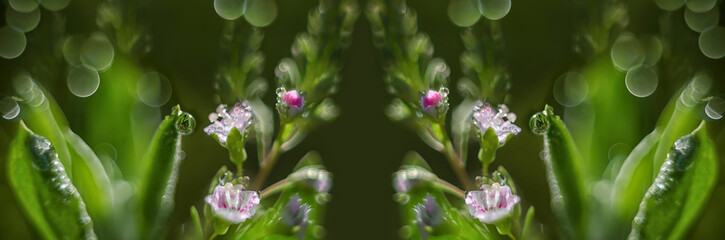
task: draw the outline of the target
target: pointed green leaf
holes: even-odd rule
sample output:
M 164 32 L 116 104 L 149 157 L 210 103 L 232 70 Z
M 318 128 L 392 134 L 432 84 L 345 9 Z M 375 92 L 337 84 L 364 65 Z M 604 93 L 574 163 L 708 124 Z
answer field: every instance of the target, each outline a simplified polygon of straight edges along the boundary
M 612 200 L 613 208 L 621 221 L 630 221 L 636 213 L 642 198 L 647 190 L 649 185 L 652 181 L 652 160 L 661 135 L 659 131 L 656 130 L 649 134 L 636 146 L 625 160 L 614 182 Z
M 142 161 L 141 176 L 141 180 L 138 184 L 139 224 L 143 236 L 150 238 L 155 238 L 160 236 L 163 232 L 164 227 L 167 218 L 173 208 L 174 193 L 178 172 L 178 167 L 182 160 L 181 143 L 181 139 L 182 133 L 190 133 L 189 127 L 195 125 L 182 120 L 188 119 L 189 114 L 181 111 L 179 106 L 175 106 L 172 111 L 171 115 L 165 117 L 160 124 Z
M 683 239 L 706 206 L 715 187 L 719 168 L 716 147 L 707 133 L 706 125 L 703 121 L 700 126 L 692 133 L 678 139 L 671 148 L 654 182 L 650 187 L 640 205 L 640 209 L 633 222 L 629 239 Z
M 88 145 L 77 135 L 69 129 L 66 129 L 66 140 L 74 163 L 73 168 L 75 174 L 74 183 L 77 187 L 87 206 L 89 214 L 98 221 L 105 218 L 112 209 L 113 198 L 111 182 L 100 160 Z
M 18 132 L 9 149 L 7 172 L 10 186 L 19 204 L 32 224 L 41 236 L 46 239 L 96 239 L 91 219 L 86 210 L 83 200 L 75 187 L 71 182 L 53 146 L 48 139 L 32 133 L 22 122 Z

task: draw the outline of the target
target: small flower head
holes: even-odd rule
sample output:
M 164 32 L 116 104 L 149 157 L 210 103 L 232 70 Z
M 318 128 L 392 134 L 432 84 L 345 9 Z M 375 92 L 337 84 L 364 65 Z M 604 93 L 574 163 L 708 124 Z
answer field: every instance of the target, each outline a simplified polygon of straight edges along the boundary
M 473 122 L 480 134 L 485 133 L 488 128 L 492 128 L 495 132 L 499 140 L 499 144 L 503 144 L 510 134 L 516 135 L 521 132 L 521 129 L 513 123 L 516 119 L 516 114 L 510 112 L 507 106 L 503 104 L 498 105 L 498 110 L 493 109 L 488 102 L 479 101 L 476 107 L 474 107 L 472 116 Z
M 493 185 L 483 184 L 479 190 L 470 191 L 466 193 L 465 203 L 469 206 L 469 210 L 472 217 L 478 219 L 484 223 L 493 223 L 510 215 L 514 206 L 519 203 L 520 198 L 512 193 L 510 188 L 507 186 L 502 186 L 498 183 L 493 183 Z
M 260 202 L 259 194 L 255 191 L 249 191 L 245 190 L 244 186 L 240 184 L 234 185 L 227 183 L 222 186 L 216 186 L 213 193 L 205 198 L 206 203 L 210 205 L 215 215 L 233 224 L 241 223 L 253 217 L 256 211 L 256 207 Z
M 414 209 L 416 213 L 417 220 L 422 224 L 429 226 L 436 226 L 443 222 L 443 215 L 440 205 L 436 202 L 434 198 L 427 194 L 424 199 L 422 204 L 416 205 Z
M 305 97 L 301 93 L 296 90 L 287 91 L 284 87 L 277 88 L 277 102 L 276 106 L 281 115 L 288 117 L 291 117 L 297 114 L 303 110 L 305 102 Z
M 421 93 L 420 104 L 422 110 L 430 115 L 434 117 L 439 117 L 446 113 L 449 105 L 448 102 L 448 88 L 442 87 L 437 91 L 433 90 L 429 90 L 425 92 Z
M 291 227 L 296 226 L 306 227 L 308 221 L 309 215 L 311 209 L 309 205 L 301 202 L 299 195 L 294 195 L 290 200 L 284 208 L 282 216 L 282 221 L 286 224 Z
M 252 112 L 251 108 L 246 101 L 235 103 L 234 107 L 228 112 L 226 108 L 228 105 L 222 104 L 217 107 L 216 112 L 209 113 L 209 119 L 211 124 L 204 128 L 204 132 L 210 135 L 215 134 L 221 143 L 225 144 L 228 136 L 235 126 L 240 133 L 244 133 L 248 127 L 252 124 Z

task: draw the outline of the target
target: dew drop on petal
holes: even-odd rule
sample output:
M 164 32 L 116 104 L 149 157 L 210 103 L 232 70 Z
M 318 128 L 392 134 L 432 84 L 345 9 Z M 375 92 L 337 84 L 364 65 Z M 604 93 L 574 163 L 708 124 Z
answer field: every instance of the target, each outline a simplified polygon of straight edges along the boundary
M 17 102 L 13 99 L 9 97 L 4 97 L 0 102 L 0 111 L 4 115 L 2 115 L 4 119 L 10 120 L 15 118 L 19 115 L 20 111 L 20 108 Z
M 214 0 L 214 8 L 218 15 L 223 18 L 227 20 L 234 20 L 240 17 L 245 13 L 247 4 L 245 0 Z
M 26 13 L 30 12 L 36 9 L 37 9 L 38 5 L 39 5 L 38 0 L 8 0 L 8 5 L 9 3 L 10 7 L 19 12 Z
M 16 11 L 11 8 L 7 8 L 5 18 L 8 25 L 19 31 L 26 32 L 31 31 L 36 28 L 40 21 L 41 15 L 40 10 L 36 8 L 36 9 L 28 13 L 24 13 Z
M 274 0 L 248 0 L 248 5 L 249 11 L 247 11 L 245 15 L 245 19 L 252 25 L 258 27 L 263 27 L 268 25 L 273 22 L 277 15 L 277 6 Z
M 85 39 L 82 35 L 74 35 L 65 38 L 63 43 L 62 50 L 64 58 L 68 64 L 72 66 L 76 66 L 81 64 L 79 53 L 81 47 Z
M 685 10 L 684 17 L 686 23 L 688 27 L 694 31 L 701 32 L 709 28 L 718 24 L 719 18 L 719 11 L 717 8 L 713 8 L 712 10 L 699 13 L 688 10 L 690 9 Z
M 623 33 L 616 39 L 611 48 L 611 56 L 613 63 L 617 68 L 621 70 L 626 71 L 639 66 L 644 62 L 646 54 L 644 45 L 631 33 Z
M 578 105 L 582 103 L 586 98 L 588 94 L 589 87 L 587 82 L 583 75 L 576 72 L 567 72 L 558 77 L 554 84 L 553 94 L 557 102 L 566 107 L 573 107 Z
M 3 26 L 5 27 L 0 27 L 0 57 L 7 59 L 12 59 L 16 58 L 21 55 L 24 51 L 26 47 L 26 38 L 23 32 L 17 30 L 7 26 Z
M 69 5 L 70 1 L 71 0 L 42 0 L 41 2 L 41 6 L 42 6 L 46 9 L 52 11 L 57 11 L 61 10 L 65 8 Z
M 686 5 L 687 9 L 699 13 L 709 11 L 714 8 L 717 2 L 717 0 L 687 0 Z
M 89 66 L 98 71 L 102 71 L 107 69 L 111 66 L 114 56 L 114 50 L 113 46 L 108 38 L 104 34 L 100 32 L 96 32 L 83 42 L 79 50 L 79 54 L 81 62 Z
M 713 59 L 717 59 L 722 58 L 725 54 L 725 28 L 717 26 L 708 29 L 704 31 L 700 34 L 698 42 L 700 49 L 703 53 L 706 56 Z
M 511 8 L 511 0 L 479 0 L 479 9 L 481 14 L 485 17 L 491 20 L 498 20 L 506 16 L 509 12 Z
M 81 65 L 72 67 L 68 75 L 67 81 L 67 85 L 70 91 L 75 95 L 79 97 L 86 97 L 90 96 L 96 92 L 99 86 L 100 82 L 100 78 L 98 72 L 90 67 L 85 65 Z
M 171 96 L 172 90 L 171 85 L 168 79 L 163 75 L 157 72 L 148 72 L 141 76 L 138 82 L 136 87 L 137 93 L 138 98 L 144 103 L 149 106 L 156 107 L 162 106 L 168 102 Z
M 471 26 L 477 22 L 480 18 L 481 14 L 478 9 L 478 6 L 474 5 L 473 1 L 469 0 L 451 0 L 448 5 L 447 13 L 450 19 L 454 24 L 458 26 L 465 27 Z
M 684 5 L 685 4 L 685 0 L 654 0 L 657 6 L 664 10 L 669 11 L 673 11 L 678 9 Z
M 718 97 L 713 97 L 707 104 L 705 108 L 705 112 L 707 116 L 714 120 L 717 120 L 722 118 L 724 113 L 725 113 L 725 100 L 722 99 L 724 98 Z
M 652 67 L 646 66 L 642 66 L 637 68 L 629 70 L 626 74 L 625 81 L 626 86 L 630 93 L 639 98 L 650 96 L 656 89 L 658 85 L 658 77 L 656 72 Z

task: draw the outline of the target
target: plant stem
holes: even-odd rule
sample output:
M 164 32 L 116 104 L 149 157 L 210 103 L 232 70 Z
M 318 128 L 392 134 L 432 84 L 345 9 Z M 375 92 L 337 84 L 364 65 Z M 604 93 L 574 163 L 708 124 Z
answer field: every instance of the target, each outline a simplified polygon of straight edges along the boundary
M 451 166 L 465 189 L 473 189 L 474 187 L 472 182 L 466 172 L 465 167 L 461 158 L 455 151 L 451 142 L 451 141 L 446 138 L 445 144 L 444 153 L 448 159 Z
M 252 185 L 252 189 L 259 189 L 263 185 L 266 178 L 269 174 L 274 166 L 281 152 L 280 146 L 281 144 L 279 141 L 275 140 L 272 147 L 269 152 L 263 160 L 260 165 L 260 169 L 258 174 L 255 179 Z
M 444 191 L 454 195 L 461 198 L 465 198 L 465 191 L 448 182 L 442 179 L 438 178 L 434 179 L 434 184 L 444 190 Z
M 264 198 L 268 196 L 276 193 L 282 190 L 293 182 L 288 180 L 287 178 L 284 179 L 279 181 L 271 185 L 260 192 L 260 198 L 264 199 Z

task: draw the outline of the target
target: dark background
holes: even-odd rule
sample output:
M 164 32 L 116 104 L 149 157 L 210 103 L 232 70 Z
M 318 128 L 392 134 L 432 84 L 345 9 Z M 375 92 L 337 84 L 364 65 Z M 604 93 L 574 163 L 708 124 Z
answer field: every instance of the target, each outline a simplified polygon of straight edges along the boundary
M 395 239 L 400 225 L 397 205 L 392 199 L 391 175 L 398 167 L 404 154 L 415 150 L 425 157 L 439 176 L 454 183 L 458 182 L 443 156 L 430 149 L 413 133 L 387 119 L 382 111 L 392 98 L 385 90 L 380 52 L 372 45 L 369 24 L 361 12 L 342 73 L 339 92 L 333 97 L 343 111 L 337 120 L 318 129 L 291 151 L 282 155 L 267 184 L 281 179 L 291 172 L 297 160 L 310 150 L 318 151 L 322 155 L 324 163 L 334 175 L 333 199 L 328 205 L 325 225 L 329 239 Z M 499 151 L 494 166 L 501 164 L 507 168 L 520 188 L 523 204 L 536 206 L 536 220 L 544 224 L 547 232 L 554 230 L 544 167 L 538 153 L 542 148 L 541 139 L 528 130 L 528 118 L 548 103 L 560 112 L 563 108 L 554 101 L 551 90 L 556 77 L 570 69 L 582 66 L 584 60 L 572 51 L 572 36 L 577 30 L 580 11 L 572 1 L 517 0 L 513 2 L 511 12 L 501 20 L 506 41 L 505 51 L 512 82 L 510 109 L 519 115 L 518 125 L 525 130 Z M 170 78 L 173 90 L 172 98 L 161 110 L 168 114 L 172 105 L 179 104 L 197 118 L 197 128 L 193 134 L 184 138 L 183 148 L 187 155 L 181 167 L 176 197 L 176 209 L 172 218 L 173 236 L 180 231 L 180 224 L 187 221 L 189 206 L 201 206 L 210 179 L 221 165 L 231 165 L 227 158 L 227 152 L 200 130 L 208 123 L 205 116 L 215 108 L 213 83 L 219 57 L 218 46 L 223 20 L 214 12 L 212 0 L 161 0 L 151 4 L 152 19 L 147 23 L 153 39 L 153 49 L 140 61 L 143 66 L 155 69 Z M 289 50 L 296 34 L 306 30 L 306 13 L 318 3 L 311 0 L 277 0 L 279 11 L 277 18 L 270 26 L 264 28 L 265 37 L 261 50 L 267 56 L 263 76 L 272 84 L 276 64 L 283 58 L 291 55 Z M 460 39 L 460 28 L 452 24 L 446 14 L 448 1 L 432 0 L 412 0 L 408 2 L 418 13 L 420 30 L 429 34 L 435 47 L 435 56 L 445 59 L 452 69 L 451 87 L 461 75 L 458 57 L 464 49 Z M 6 149 L 17 125 L 15 121 L 1 120 L 0 125 L 0 221 L 0 235 L 5 239 L 21 239 L 36 237 L 20 213 L 8 188 L 5 172 Z M 708 208 L 694 230 L 692 238 L 724 239 L 725 211 L 725 182 L 721 178 Z M 638 124 L 642 129 L 637 136 L 642 137 L 653 129 L 656 120 L 668 99 L 687 79 L 661 80 L 654 94 L 637 102 L 641 105 L 641 122 L 622 124 Z M 72 129 L 83 129 L 83 114 L 100 114 L 83 112 L 87 99 L 72 96 L 62 78 L 54 81 L 41 82 L 57 100 L 67 116 Z M 68 18 L 67 32 L 89 32 L 94 28 L 95 1 L 73 0 L 65 12 Z M 657 34 L 657 17 L 665 13 L 648 0 L 629 3 L 631 28 Z M 725 60 L 710 60 L 700 54 L 695 64 L 711 70 L 715 79 L 712 94 L 722 96 Z M 13 95 L 10 76 L 19 66 L 18 60 L 0 59 L 0 94 Z M 725 132 L 722 121 L 715 121 L 710 133 L 719 147 L 720 156 L 725 156 Z M 469 173 L 475 174 L 481 166 L 470 160 Z M 268 91 L 264 100 L 271 107 L 274 103 L 273 94 Z M 611 82 L 627 92 L 623 79 L 616 79 Z M 461 100 L 452 86 L 452 106 Z M 256 172 L 256 161 L 248 161 L 247 171 Z M 680 47 L 699 52 L 698 45 Z M 255 159 L 254 147 L 249 146 L 250 159 Z M 470 151 L 469 159 L 475 159 L 475 151 Z M 359 4 L 364 11 L 365 2 Z M 682 34 L 697 34 L 691 31 Z

